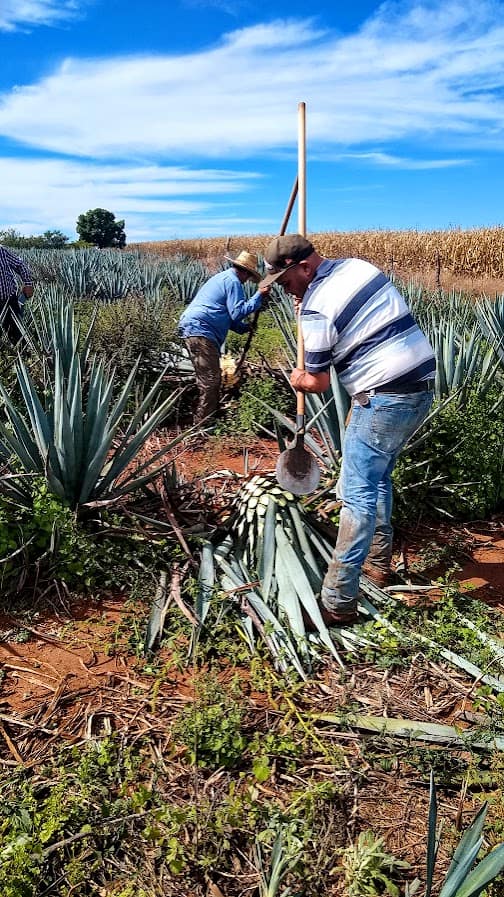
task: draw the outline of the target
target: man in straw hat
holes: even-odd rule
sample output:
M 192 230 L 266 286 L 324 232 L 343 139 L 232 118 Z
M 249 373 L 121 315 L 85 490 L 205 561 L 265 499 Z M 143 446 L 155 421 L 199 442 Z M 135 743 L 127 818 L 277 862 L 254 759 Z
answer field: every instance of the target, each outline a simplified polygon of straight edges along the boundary
M 357 618 L 359 579 L 361 569 L 377 584 L 383 587 L 390 578 L 392 549 L 392 471 L 400 451 L 428 414 L 433 398 L 435 359 L 431 346 L 413 318 L 402 296 L 382 271 L 363 259 L 351 258 L 335 260 L 321 257 L 309 240 L 298 234 L 276 237 L 265 250 L 265 263 L 268 273 L 260 285 L 277 283 L 293 296 L 299 313 L 305 351 L 305 369 L 294 368 L 290 383 L 295 389 L 310 393 L 321 393 L 329 389 L 331 367 L 337 374 L 340 382 L 352 398 L 352 409 L 342 449 L 342 463 L 337 492 L 342 504 L 337 542 L 322 586 L 319 606 L 326 625 L 350 623 Z
M 211 277 L 200 289 L 182 314 L 179 323 L 179 331 L 187 346 L 194 367 L 199 396 L 194 423 L 212 427 L 218 409 L 221 380 L 220 359 L 221 348 L 230 330 L 242 334 L 249 331 L 250 325 L 243 319 L 260 308 L 263 296 L 269 293 L 270 287 L 266 285 L 259 288 L 250 299 L 246 297 L 242 284 L 249 280 L 258 283 L 261 277 L 258 267 L 258 257 L 253 253 L 243 250 L 234 258 L 225 256 L 232 266 Z

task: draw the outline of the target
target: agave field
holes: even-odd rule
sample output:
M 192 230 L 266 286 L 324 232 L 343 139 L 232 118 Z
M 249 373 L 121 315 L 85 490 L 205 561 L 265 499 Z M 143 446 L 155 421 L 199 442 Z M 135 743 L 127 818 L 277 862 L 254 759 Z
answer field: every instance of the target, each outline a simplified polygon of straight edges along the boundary
M 504 543 L 504 297 L 428 290 L 409 280 L 397 281 L 437 355 L 436 396 L 430 416 L 405 449 L 395 472 L 396 584 L 382 591 L 362 576 L 358 625 L 327 629 L 315 604 L 339 525 L 335 486 L 349 401 L 335 377 L 325 396 L 307 396 L 308 445 L 323 471 L 317 492 L 301 499 L 281 490 L 274 477 L 275 462 L 294 429 L 295 399 L 287 379 L 296 354 L 292 305 L 279 286 L 269 300 L 238 380 L 232 374 L 244 340 L 234 334 L 227 343 L 222 413 L 214 436 L 196 444 L 191 414 L 195 396 L 192 368 L 176 330 L 180 312 L 206 278 L 219 268 L 223 247 L 160 246 L 160 251 L 34 250 L 23 252 L 37 279 L 35 295 L 24 307 L 21 343 L 14 349 L 0 333 L 0 784 L 0 893 L 6 897 L 109 897 L 312 897 L 413 897 L 500 897 L 504 892 L 504 585 L 476 576 L 490 565 L 475 562 Z M 489 235 L 477 237 L 478 261 L 470 244 L 447 233 L 443 257 L 474 259 L 474 270 L 501 271 L 502 260 Z M 335 235 L 327 235 L 322 252 L 337 253 Z M 306 614 L 315 622 L 315 633 L 305 631 Z

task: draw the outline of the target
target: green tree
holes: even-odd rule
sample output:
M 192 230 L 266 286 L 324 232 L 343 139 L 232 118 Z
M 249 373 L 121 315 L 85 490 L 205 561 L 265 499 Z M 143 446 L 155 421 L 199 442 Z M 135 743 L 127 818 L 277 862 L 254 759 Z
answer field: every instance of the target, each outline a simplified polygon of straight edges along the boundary
M 42 248 L 64 248 L 69 238 L 59 230 L 49 230 L 44 232 L 41 238 L 42 244 Z
M 22 235 L 17 231 L 13 228 L 8 228 L 0 231 L 0 244 L 6 247 L 11 248 L 20 248 L 23 244 L 24 239 Z
M 81 241 L 85 241 L 94 245 L 99 248 L 114 247 L 124 248 L 126 241 L 126 235 L 124 231 L 124 220 L 120 220 L 116 221 L 115 216 L 112 212 L 101 208 L 96 208 L 80 215 L 77 220 L 76 229 Z
M 38 248 L 52 248 L 57 249 L 64 248 L 69 238 L 59 230 L 49 230 L 40 235 L 25 236 L 18 232 L 13 228 L 0 231 L 0 243 L 5 246 L 11 248 L 23 249 Z

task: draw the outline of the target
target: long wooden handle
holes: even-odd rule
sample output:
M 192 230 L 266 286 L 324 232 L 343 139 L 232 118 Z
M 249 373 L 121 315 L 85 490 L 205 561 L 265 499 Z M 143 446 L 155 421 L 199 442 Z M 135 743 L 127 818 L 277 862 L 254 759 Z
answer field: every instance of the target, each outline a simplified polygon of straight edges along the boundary
M 306 236 L 306 103 L 301 101 L 298 105 L 298 175 L 297 179 L 298 185 L 298 231 L 302 236 Z M 300 311 L 297 311 L 297 367 L 304 371 L 304 345 L 300 317 Z M 305 392 L 297 390 L 297 426 L 304 428 L 305 402 Z
M 298 209 L 298 231 L 302 236 L 306 237 L 306 105 L 303 101 L 298 104 Z
M 299 181 L 298 176 L 296 176 L 289 199 L 283 219 L 280 228 L 279 233 L 280 237 L 284 235 L 287 229 L 291 214 L 298 192 L 298 185 Z
M 300 310 L 297 313 L 297 367 L 302 370 L 304 370 L 304 345 L 300 317 Z M 296 393 L 297 417 L 302 416 L 304 419 L 305 411 L 305 393 L 301 390 L 297 390 Z

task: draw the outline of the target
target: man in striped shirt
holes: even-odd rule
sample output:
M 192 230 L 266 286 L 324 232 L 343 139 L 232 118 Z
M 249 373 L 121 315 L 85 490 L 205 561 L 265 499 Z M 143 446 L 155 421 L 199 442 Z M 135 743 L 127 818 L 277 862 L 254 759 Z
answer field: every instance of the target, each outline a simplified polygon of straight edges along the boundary
M 4 330 L 13 344 L 17 343 L 22 335 L 17 322 L 22 317 L 22 310 L 19 300 L 20 292 L 26 298 L 30 298 L 33 294 L 33 279 L 30 271 L 22 259 L 5 247 L 0 246 L 0 325 Z M 18 281 L 22 282 L 20 291 Z
M 295 368 L 291 375 L 292 387 L 305 392 L 325 392 L 330 387 L 330 367 L 334 367 L 341 383 L 352 398 L 352 410 L 343 445 L 338 494 L 342 501 L 338 538 L 321 591 L 320 608 L 327 626 L 353 622 L 357 617 L 359 578 L 362 568 L 378 585 L 385 586 L 390 576 L 392 549 L 392 472 L 399 452 L 425 419 L 432 404 L 435 369 L 435 358 L 430 344 L 414 320 L 403 298 L 387 277 L 377 268 L 365 260 L 354 258 L 334 260 L 323 258 L 306 238 L 296 234 L 274 238 L 265 252 L 265 264 L 269 273 L 261 284 L 278 283 L 295 298 L 295 308 L 300 315 L 305 351 L 305 370 Z

